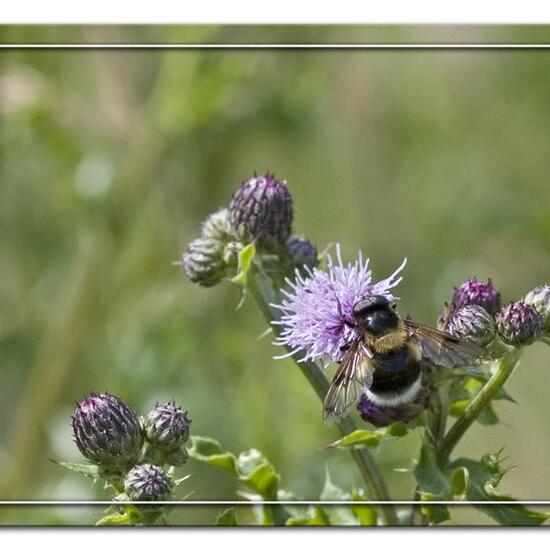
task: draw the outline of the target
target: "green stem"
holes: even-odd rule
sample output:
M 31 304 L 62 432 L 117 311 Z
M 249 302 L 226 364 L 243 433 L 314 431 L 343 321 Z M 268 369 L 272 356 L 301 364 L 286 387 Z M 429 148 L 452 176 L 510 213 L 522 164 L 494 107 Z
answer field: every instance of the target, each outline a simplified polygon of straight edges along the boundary
M 441 466 L 445 466 L 449 459 L 451 453 L 462 437 L 496 393 L 504 384 L 511 374 L 515 367 L 521 354 L 521 349 L 514 349 L 503 356 L 500 360 L 498 368 L 480 391 L 472 400 L 464 412 L 455 423 L 445 436 L 438 450 L 438 461 Z
M 383 478 L 370 452 L 366 449 L 350 451 L 357 465 L 371 495 L 375 500 L 388 502 L 391 498 Z M 249 273 L 248 288 L 267 321 L 277 334 L 278 330 L 277 325 L 271 325 L 272 321 L 278 318 L 277 314 L 267 304 L 277 301 L 269 280 L 258 283 L 255 274 Z M 328 390 L 329 383 L 321 368 L 315 363 L 310 361 L 296 362 L 296 363 L 322 402 Z M 389 505 L 378 505 L 377 510 L 386 525 L 397 525 L 399 522 L 393 506 Z M 352 419 L 349 416 L 336 425 L 343 436 L 355 431 L 356 427 Z
M 435 448 L 438 448 L 444 438 L 449 408 L 449 387 L 448 383 L 441 383 L 434 392 L 431 401 L 431 413 L 429 416 L 427 411 L 423 411 L 423 424 L 425 427 L 425 437 L 429 439 Z M 411 512 L 411 525 L 428 525 L 427 519 L 421 506 L 413 504 Z M 421 501 L 420 488 L 416 485 L 413 495 L 413 501 Z

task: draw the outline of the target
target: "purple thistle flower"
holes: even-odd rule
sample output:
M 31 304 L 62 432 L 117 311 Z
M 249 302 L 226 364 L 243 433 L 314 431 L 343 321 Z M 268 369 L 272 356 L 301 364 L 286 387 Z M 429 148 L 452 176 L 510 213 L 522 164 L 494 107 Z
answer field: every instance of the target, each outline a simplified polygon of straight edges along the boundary
M 372 273 L 369 267 L 369 260 L 364 261 L 360 253 L 356 262 L 344 265 L 341 259 L 339 244 L 336 248 L 336 263 L 328 255 L 326 271 L 316 268 L 305 267 L 306 275 L 296 271 L 294 280 L 286 279 L 290 289 L 281 291 L 284 296 L 281 304 L 271 304 L 282 312 L 280 320 L 273 323 L 281 326 L 280 333 L 274 344 L 288 347 L 292 350 L 278 359 L 300 353 L 298 361 L 315 360 L 319 359 L 326 363 L 342 360 L 342 347 L 349 343 L 357 336 L 356 331 L 350 324 L 354 322 L 352 312 L 354 306 L 360 299 L 373 295 L 382 295 L 392 302 L 398 299 L 389 291 L 400 283 L 403 277 L 396 277 L 406 264 L 406 259 L 390 277 L 376 283 L 372 283 Z
M 454 308 L 459 309 L 467 305 L 477 305 L 482 307 L 489 313 L 495 315 L 500 309 L 500 294 L 494 288 L 490 279 L 486 284 L 474 278 L 466 281 L 457 288 L 455 290 L 453 297 L 452 304 Z

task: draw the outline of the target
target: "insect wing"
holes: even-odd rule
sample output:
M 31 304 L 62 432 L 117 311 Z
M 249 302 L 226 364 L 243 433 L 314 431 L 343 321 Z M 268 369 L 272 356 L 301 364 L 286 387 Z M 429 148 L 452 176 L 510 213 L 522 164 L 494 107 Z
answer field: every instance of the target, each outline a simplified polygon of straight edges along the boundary
M 359 400 L 364 390 L 372 385 L 372 374 L 373 366 L 369 358 L 369 353 L 362 341 L 358 340 L 351 344 L 346 352 L 334 377 L 325 397 L 323 417 L 326 422 L 336 422 L 348 415 L 351 410 Z
M 461 367 L 476 365 L 488 357 L 486 352 L 478 346 L 472 343 L 457 338 L 447 333 L 415 322 L 410 319 L 403 319 L 408 330 L 410 339 L 420 345 L 423 357 L 437 365 L 450 368 Z

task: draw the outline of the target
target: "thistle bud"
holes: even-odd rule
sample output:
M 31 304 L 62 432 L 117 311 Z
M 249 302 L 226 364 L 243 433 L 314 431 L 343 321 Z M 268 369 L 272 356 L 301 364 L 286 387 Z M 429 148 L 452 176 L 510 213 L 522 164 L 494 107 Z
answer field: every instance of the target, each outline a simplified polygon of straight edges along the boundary
M 534 306 L 521 302 L 512 302 L 501 311 L 497 317 L 497 329 L 503 341 L 507 344 L 515 346 L 528 345 L 532 343 L 541 335 L 543 328 L 543 317 Z
M 542 317 L 544 324 L 544 332 L 550 335 L 550 284 L 545 284 L 536 287 L 528 293 L 524 300 L 525 303 L 534 307 Z
M 495 322 L 492 316 L 482 307 L 478 305 L 468 305 L 454 311 L 448 320 L 446 330 L 452 335 L 456 337 L 473 343 L 479 346 L 486 346 L 494 339 L 496 332 Z
M 316 247 L 306 238 L 301 236 L 291 236 L 286 243 L 286 254 L 290 263 L 293 268 L 302 268 L 305 266 L 312 268 L 317 265 L 318 254 Z
M 447 329 L 448 322 L 451 316 L 454 306 L 449 304 L 446 302 L 437 319 L 437 327 L 439 330 L 446 331 Z
M 229 209 L 227 208 L 223 208 L 209 215 L 203 223 L 201 227 L 201 237 L 221 241 L 225 241 L 230 240 L 234 232 L 231 223 Z
M 234 195 L 229 206 L 231 222 L 234 229 L 241 237 L 247 241 L 255 240 L 259 249 L 276 250 L 284 245 L 291 233 L 293 216 L 292 201 L 286 182 L 277 180 L 274 175 L 268 173 L 262 177 L 254 177 L 242 183 Z
M 219 283 L 223 278 L 225 274 L 225 266 L 223 256 L 224 249 L 222 243 L 216 239 L 201 237 L 191 242 L 188 246 L 182 257 L 181 264 L 186 275 L 191 281 L 205 287 L 210 287 Z
M 173 484 L 171 478 L 165 473 L 163 469 L 157 466 L 149 464 L 141 464 L 130 470 L 126 476 L 124 482 L 124 491 L 131 501 L 163 501 L 169 499 Z
M 136 413 L 116 396 L 106 393 L 93 393 L 76 405 L 72 418 L 72 424 L 75 441 L 81 453 L 91 462 L 111 470 L 125 470 L 134 465 L 139 459 L 143 440 L 140 423 Z
M 189 437 L 189 429 L 191 421 L 187 413 L 181 407 L 177 407 L 174 402 L 169 402 L 162 404 L 158 404 L 143 418 L 143 427 L 145 438 L 149 445 L 148 453 L 152 458 L 151 462 L 165 464 L 180 465 L 186 462 L 187 457 L 187 453 L 182 447 Z
M 452 304 L 454 308 L 459 309 L 467 305 L 477 305 L 482 307 L 490 314 L 495 315 L 500 309 L 500 294 L 494 288 L 490 279 L 485 284 L 473 278 L 466 281 L 455 290 L 453 297 Z

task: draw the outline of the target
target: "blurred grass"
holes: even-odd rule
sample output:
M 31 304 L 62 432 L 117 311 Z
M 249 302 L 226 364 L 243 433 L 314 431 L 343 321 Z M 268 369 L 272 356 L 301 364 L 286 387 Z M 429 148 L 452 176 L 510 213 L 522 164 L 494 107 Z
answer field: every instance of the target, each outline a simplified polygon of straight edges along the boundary
M 47 460 L 79 458 L 68 425 L 73 403 L 91 390 L 115 392 L 143 414 L 157 400 L 173 398 L 191 412 L 193 433 L 215 437 L 234 452 L 257 446 L 271 459 L 283 476 L 283 485 L 306 498 L 316 498 L 327 463 L 335 480 L 347 487 L 360 481 L 348 456 L 320 448 L 335 437 L 335 430 L 322 424 L 319 403 L 292 362 L 275 362 L 269 338 L 258 340 L 265 327 L 252 302 L 236 313 L 237 292 L 227 284 L 208 291 L 192 286 L 171 263 L 195 235 L 204 216 L 227 202 L 238 183 L 253 172 L 270 169 L 288 181 L 296 203 L 296 232 L 308 234 L 319 246 L 341 241 L 346 258 L 352 259 L 359 248 L 371 258 L 376 278 L 389 274 L 406 255 L 409 261 L 401 288 L 401 310 L 431 324 L 455 284 L 470 276 L 492 277 L 507 302 L 550 277 L 550 108 L 550 54 L 545 51 L 325 52 L 305 51 L 2 51 L 0 74 L 1 157 L 0 250 L 0 438 L 1 497 L 24 499 L 100 498 L 104 493 Z M 475 457 L 504 446 L 516 466 L 502 486 L 524 500 L 550 497 L 548 405 L 548 350 L 534 346 L 508 385 L 520 405 L 498 404 L 503 424 L 497 427 L 474 426 L 457 451 Z M 396 498 L 411 498 L 411 476 L 391 470 L 410 467 L 419 438 L 414 434 L 401 443 L 386 443 L 377 454 Z M 190 463 L 191 478 L 181 490 L 197 499 L 233 499 L 235 485 L 222 474 Z M 13 507 L 0 520 L 6 523 L 90 523 L 99 511 Z M 234 28 L 193 28 L 191 40 L 219 42 L 240 37 Z M 210 522 L 217 511 L 209 508 L 174 512 L 173 522 Z M 337 40 L 343 28 L 308 29 L 304 39 Z M 292 34 L 288 28 L 265 29 L 262 38 L 282 43 Z M 495 29 L 471 29 L 471 40 L 495 39 Z M 181 28 L 162 29 L 166 41 L 182 39 Z M 403 40 L 419 40 L 413 27 L 399 32 Z M 92 41 L 99 31 L 86 28 L 78 38 Z M 109 37 L 123 39 L 124 29 L 110 28 Z M 482 523 L 487 520 L 473 512 L 464 521 Z M 350 29 L 350 39 L 363 31 Z

